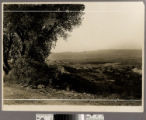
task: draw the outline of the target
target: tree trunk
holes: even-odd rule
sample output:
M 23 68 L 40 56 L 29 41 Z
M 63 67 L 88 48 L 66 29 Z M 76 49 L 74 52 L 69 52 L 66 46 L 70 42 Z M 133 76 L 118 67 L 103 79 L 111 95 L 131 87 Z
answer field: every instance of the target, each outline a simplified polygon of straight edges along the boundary
M 9 73 L 8 69 L 4 66 L 3 65 L 3 69 L 6 75 L 7 74 Z
M 8 74 L 11 69 L 6 58 L 4 58 L 4 63 L 3 68 L 6 74 Z
M 23 43 L 21 54 L 22 56 L 25 55 L 26 45 Z
M 9 33 L 9 39 L 8 50 L 4 57 L 3 63 L 4 61 L 3 68 L 6 74 L 8 74 L 11 69 L 8 63 L 8 58 L 11 47 L 13 43 L 13 40 L 14 36 L 13 38 L 14 33 Z

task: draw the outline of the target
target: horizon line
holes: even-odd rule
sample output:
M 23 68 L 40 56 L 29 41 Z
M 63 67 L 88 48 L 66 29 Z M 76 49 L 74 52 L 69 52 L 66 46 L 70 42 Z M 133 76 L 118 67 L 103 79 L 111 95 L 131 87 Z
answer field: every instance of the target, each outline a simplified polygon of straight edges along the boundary
M 77 51 L 68 51 L 56 52 L 50 52 L 53 53 L 74 53 L 87 52 L 97 51 L 106 50 L 142 50 L 142 48 L 138 48 L 140 49 L 102 49 L 90 50 Z

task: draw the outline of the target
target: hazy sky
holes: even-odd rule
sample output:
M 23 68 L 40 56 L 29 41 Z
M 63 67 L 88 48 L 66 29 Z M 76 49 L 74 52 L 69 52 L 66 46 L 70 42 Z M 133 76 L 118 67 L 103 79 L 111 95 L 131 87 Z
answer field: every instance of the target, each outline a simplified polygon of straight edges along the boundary
M 85 13 L 83 16 L 84 18 L 81 25 L 78 27 L 74 28 L 74 30 L 68 34 L 71 36 L 66 39 L 68 40 L 64 40 L 61 38 L 58 39 L 55 49 L 52 49 L 52 52 L 61 52 L 70 51 L 74 52 L 83 51 L 93 50 L 104 49 L 141 49 L 143 45 L 144 41 L 144 6 L 143 2 L 99 2 L 95 3 L 85 3 Z

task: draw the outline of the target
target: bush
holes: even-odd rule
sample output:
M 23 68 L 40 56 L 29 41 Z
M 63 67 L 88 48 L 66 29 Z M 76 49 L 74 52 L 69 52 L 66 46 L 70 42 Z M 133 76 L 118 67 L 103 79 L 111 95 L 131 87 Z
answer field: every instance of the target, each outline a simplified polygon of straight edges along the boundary
M 31 86 L 36 87 L 40 84 L 42 84 L 46 86 L 51 85 L 53 78 L 54 77 L 55 79 L 56 74 L 55 72 L 56 68 L 51 66 L 50 68 L 46 63 L 42 62 L 43 63 L 27 58 L 19 58 L 15 63 L 13 66 L 13 68 L 8 76 L 10 77 L 5 80 L 9 80 L 9 82 L 12 77 L 13 79 L 11 81 L 21 84 L 26 85 L 33 85 Z

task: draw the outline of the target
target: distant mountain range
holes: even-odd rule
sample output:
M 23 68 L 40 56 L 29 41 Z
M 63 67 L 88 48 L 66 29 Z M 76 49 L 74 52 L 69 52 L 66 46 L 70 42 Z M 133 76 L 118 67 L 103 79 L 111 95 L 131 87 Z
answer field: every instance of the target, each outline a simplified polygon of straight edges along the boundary
M 53 60 L 58 60 L 72 62 L 90 62 L 88 61 L 96 62 L 100 61 L 101 63 L 101 61 L 108 62 L 126 62 L 130 63 L 128 62 L 141 63 L 142 61 L 142 50 L 130 49 L 118 49 L 118 50 L 111 49 L 109 50 L 100 50 L 92 51 L 76 52 L 68 52 L 56 53 L 52 53 L 48 58 L 48 59 Z

